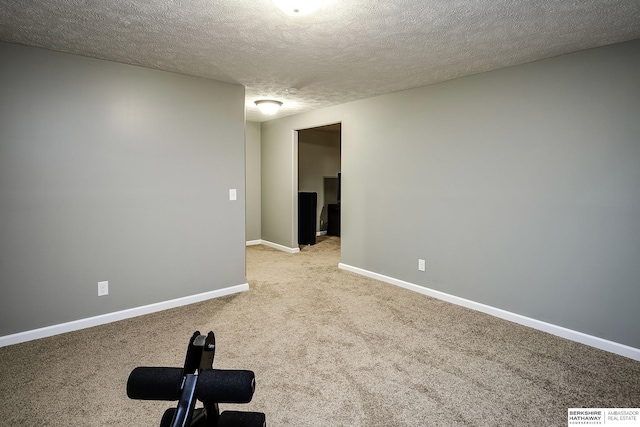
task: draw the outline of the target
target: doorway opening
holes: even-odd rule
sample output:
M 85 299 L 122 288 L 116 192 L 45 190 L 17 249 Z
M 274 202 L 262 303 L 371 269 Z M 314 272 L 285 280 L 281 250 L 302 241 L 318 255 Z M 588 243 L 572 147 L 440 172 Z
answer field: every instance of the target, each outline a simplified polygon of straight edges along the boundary
M 315 244 L 318 239 L 323 240 L 323 236 L 340 236 L 341 230 L 341 122 L 329 125 L 297 130 L 298 156 L 298 244 L 300 248 Z

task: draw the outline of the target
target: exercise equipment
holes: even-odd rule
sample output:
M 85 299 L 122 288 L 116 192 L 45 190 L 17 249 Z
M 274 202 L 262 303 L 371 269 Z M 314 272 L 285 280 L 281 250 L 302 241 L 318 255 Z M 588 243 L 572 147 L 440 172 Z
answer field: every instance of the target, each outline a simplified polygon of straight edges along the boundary
M 160 423 L 160 427 L 266 427 L 265 413 L 236 411 L 225 411 L 220 414 L 219 403 L 232 403 L 241 404 L 251 402 L 255 388 L 255 373 L 247 370 L 221 370 L 212 368 L 215 351 L 215 334 L 211 331 L 205 336 L 196 331 L 190 339 L 183 368 L 161 367 L 137 367 L 130 373 L 127 383 L 128 398 L 142 400 L 178 401 L 177 407 L 167 409 L 163 415 Z M 203 404 L 203 408 L 195 408 L 198 399 Z

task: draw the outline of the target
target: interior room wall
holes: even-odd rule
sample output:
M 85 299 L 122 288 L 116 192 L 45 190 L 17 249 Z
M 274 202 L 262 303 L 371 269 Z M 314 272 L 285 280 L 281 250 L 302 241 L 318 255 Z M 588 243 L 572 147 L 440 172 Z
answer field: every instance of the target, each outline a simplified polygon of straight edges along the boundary
M 260 123 L 256 122 L 246 122 L 245 138 L 246 150 L 245 156 L 246 160 L 246 241 L 256 241 L 261 239 L 261 159 L 260 155 L 261 151 L 260 144 L 261 144 Z
M 298 143 L 295 131 L 287 126 L 278 126 L 278 120 L 261 122 L 261 226 L 262 240 L 293 250 L 298 247 L 297 236 L 297 198 L 298 186 L 297 167 Z
M 298 191 L 305 192 L 317 192 L 317 198 L 316 231 L 322 230 L 322 225 L 320 221 L 324 204 L 324 177 L 336 177 L 340 170 L 340 136 L 339 132 L 330 132 L 312 129 L 298 131 Z
M 636 306 L 640 298 L 640 193 L 637 188 L 640 178 L 640 41 L 632 41 L 472 76 L 263 123 L 263 163 L 269 170 L 280 169 L 276 178 L 263 174 L 263 234 L 271 234 L 283 244 L 292 242 L 289 212 L 294 195 L 292 130 L 342 121 L 342 263 L 614 342 L 640 349 L 640 312 Z M 426 272 L 417 271 L 417 258 L 426 259 Z M 277 188 L 281 193 L 276 197 L 271 190 Z
M 244 127 L 244 88 L 240 86 L 0 42 L 0 258 L 0 335 L 11 334 L 234 286 L 245 283 Z M 97 282 L 109 281 L 109 296 L 97 297 Z M 238 201 L 229 201 L 230 188 L 238 189 Z

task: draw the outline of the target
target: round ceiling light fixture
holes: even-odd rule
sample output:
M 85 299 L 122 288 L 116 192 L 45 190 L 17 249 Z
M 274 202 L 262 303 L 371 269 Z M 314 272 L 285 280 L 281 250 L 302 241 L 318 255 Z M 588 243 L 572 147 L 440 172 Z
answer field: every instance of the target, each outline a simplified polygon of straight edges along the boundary
M 282 105 L 283 103 L 279 101 L 275 100 L 258 100 L 254 102 L 263 114 L 272 115 L 276 113 Z

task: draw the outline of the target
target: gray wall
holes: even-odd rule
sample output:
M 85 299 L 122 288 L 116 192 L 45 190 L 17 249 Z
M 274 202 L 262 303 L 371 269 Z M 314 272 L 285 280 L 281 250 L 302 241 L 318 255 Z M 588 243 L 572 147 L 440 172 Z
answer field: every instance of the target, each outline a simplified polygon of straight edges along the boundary
M 0 42 L 0 302 L 0 336 L 246 283 L 245 271 L 244 168 L 244 87 Z M 97 281 L 109 280 L 110 296 L 97 298 Z M 238 188 L 238 202 L 228 201 L 228 188 Z
M 322 230 L 320 219 L 323 208 L 325 204 L 324 197 L 324 177 L 336 177 L 340 170 L 340 133 L 311 129 L 300 131 L 298 135 L 298 191 L 305 192 L 317 192 L 317 204 L 316 227 L 317 231 Z M 326 222 L 327 213 L 325 211 L 323 217 Z
M 277 121 L 261 122 L 261 129 L 261 226 L 262 240 L 274 243 L 290 248 L 297 248 L 297 191 L 298 187 L 297 178 L 297 140 L 294 130 L 287 125 L 282 126 L 281 123 L 288 123 L 293 119 L 290 118 L 284 122 Z
M 340 262 L 640 349 L 640 309 L 640 190 L 640 41 L 633 41 L 473 76 L 436 85 L 356 102 L 263 123 L 263 235 L 272 235 L 275 242 L 287 245 L 293 240 L 289 213 L 293 191 L 291 130 L 342 121 L 342 256 Z M 417 272 L 417 258 L 427 259 L 427 273 Z M 264 170 L 278 170 L 277 176 L 265 175 Z
M 246 155 L 245 153 L 246 169 L 246 241 L 261 240 L 261 173 L 260 156 L 261 150 L 260 146 L 261 142 L 260 123 L 256 122 L 246 122 L 245 135 Z

